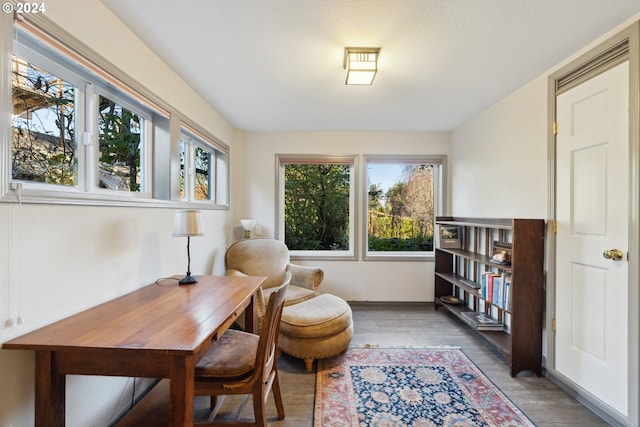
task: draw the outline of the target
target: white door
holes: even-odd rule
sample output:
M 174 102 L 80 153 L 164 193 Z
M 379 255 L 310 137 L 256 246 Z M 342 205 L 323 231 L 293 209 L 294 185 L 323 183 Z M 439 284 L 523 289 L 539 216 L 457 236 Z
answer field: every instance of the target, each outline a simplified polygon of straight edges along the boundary
M 629 140 L 628 61 L 562 94 L 557 97 L 556 218 L 558 222 L 556 241 L 556 370 L 600 400 L 626 415 L 628 411 L 628 311 L 627 307 L 628 285 L 627 263 L 629 211 L 628 158 Z

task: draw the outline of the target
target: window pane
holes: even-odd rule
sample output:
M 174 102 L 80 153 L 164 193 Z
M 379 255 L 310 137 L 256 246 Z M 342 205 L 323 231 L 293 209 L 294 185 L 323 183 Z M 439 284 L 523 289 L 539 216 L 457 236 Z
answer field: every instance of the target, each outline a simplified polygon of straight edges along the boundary
M 144 118 L 103 96 L 99 96 L 99 146 L 100 150 L 99 165 L 99 184 L 101 188 L 125 191 L 141 192 L 141 136 L 144 125 Z
M 195 194 L 196 200 L 210 200 L 210 175 L 211 153 L 197 146 L 195 150 Z
M 221 205 L 226 204 L 227 187 L 227 155 L 218 149 L 216 142 L 183 124 L 180 136 L 180 190 L 181 198 L 191 201 L 206 201 Z
M 285 179 L 284 210 L 285 242 L 290 250 L 349 250 L 350 185 L 351 165 L 343 164 L 285 164 Z
M 434 181 L 433 176 L 434 166 L 430 164 L 384 163 L 375 163 L 369 162 L 368 170 L 368 251 L 433 251 L 434 207 Z
M 75 141 L 75 102 L 77 89 L 72 85 L 57 77 L 20 59 L 14 55 L 12 59 L 12 89 L 13 109 L 12 132 L 12 179 L 62 185 L 73 186 L 78 183 L 78 172 L 77 153 Z

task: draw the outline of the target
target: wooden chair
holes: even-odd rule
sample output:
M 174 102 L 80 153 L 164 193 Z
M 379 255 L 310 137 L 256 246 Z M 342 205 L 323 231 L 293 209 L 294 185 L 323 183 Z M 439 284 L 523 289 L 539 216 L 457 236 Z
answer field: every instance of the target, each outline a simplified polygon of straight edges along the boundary
M 223 399 L 217 399 L 218 396 L 234 395 L 252 395 L 255 423 L 237 422 L 232 424 L 238 426 L 256 426 L 267 427 L 266 402 L 270 390 L 273 390 L 278 415 L 278 419 L 284 419 L 284 408 L 279 384 L 277 367 L 279 330 L 287 285 L 272 294 L 269 299 L 260 336 L 237 330 L 227 330 L 206 355 L 197 363 L 195 373 L 195 395 L 211 396 L 211 410 L 208 420 L 204 423 L 196 422 L 197 425 L 216 424 L 215 419 Z M 248 400 L 247 396 L 240 406 L 237 417 Z

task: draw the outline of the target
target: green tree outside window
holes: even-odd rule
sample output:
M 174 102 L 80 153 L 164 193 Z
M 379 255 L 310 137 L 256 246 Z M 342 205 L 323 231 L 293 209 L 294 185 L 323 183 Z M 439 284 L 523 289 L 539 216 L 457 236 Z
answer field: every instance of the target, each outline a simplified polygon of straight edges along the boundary
M 350 165 L 340 164 L 286 164 L 285 169 L 285 183 L 284 204 L 285 242 L 290 250 L 349 250 Z

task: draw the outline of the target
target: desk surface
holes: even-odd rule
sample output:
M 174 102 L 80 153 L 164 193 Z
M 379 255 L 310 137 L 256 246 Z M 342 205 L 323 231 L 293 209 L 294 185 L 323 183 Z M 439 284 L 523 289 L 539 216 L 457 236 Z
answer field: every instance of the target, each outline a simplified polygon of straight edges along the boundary
M 203 343 L 216 338 L 212 336 L 229 317 L 239 315 L 247 295 L 253 294 L 263 281 L 264 277 L 252 277 L 200 276 L 198 284 L 179 286 L 173 279 L 165 279 L 89 309 L 4 343 L 2 348 L 53 351 L 63 351 L 70 348 L 105 349 L 137 349 L 141 351 L 169 353 L 196 354 Z

